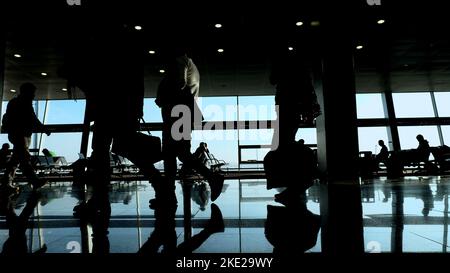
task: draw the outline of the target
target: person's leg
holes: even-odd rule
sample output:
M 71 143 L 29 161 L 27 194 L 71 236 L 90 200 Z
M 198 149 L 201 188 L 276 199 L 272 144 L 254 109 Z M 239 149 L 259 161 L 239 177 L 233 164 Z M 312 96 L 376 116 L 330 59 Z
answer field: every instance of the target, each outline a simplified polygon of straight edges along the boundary
M 164 164 L 164 178 L 160 175 L 155 175 L 153 170 L 153 174 L 156 178 L 152 184 L 155 191 L 155 199 L 151 199 L 149 202 L 150 204 L 150 208 L 154 209 L 158 207 L 158 205 L 162 203 L 165 207 L 170 206 L 177 203 L 175 192 L 175 181 L 177 169 L 176 152 L 177 148 L 174 141 L 172 141 L 170 129 L 171 125 L 170 113 L 169 113 L 163 109 L 162 113 L 163 121 L 162 144 L 162 149 Z
M 19 148 L 18 157 L 20 164 L 21 169 L 26 177 L 28 178 L 30 184 L 37 188 L 42 186 L 46 183 L 45 182 L 40 180 L 37 176 L 33 167 L 31 163 L 31 156 L 29 152 L 29 146 L 31 142 L 31 137 L 24 137 L 23 145 L 20 145 Z
M 92 171 L 92 179 L 100 185 L 104 185 L 109 183 L 110 181 L 111 166 L 110 165 L 110 148 L 112 140 L 112 134 L 109 127 L 108 123 L 100 121 L 95 122 L 93 134 L 92 147 L 91 163 Z
M 286 106 L 280 106 L 277 113 L 278 125 L 279 126 L 278 131 L 278 138 L 278 143 L 279 147 L 284 147 L 294 143 L 295 141 L 296 134 L 298 130 L 299 120 L 299 115 L 300 115 L 297 111 L 293 111 Z
M 13 150 L 11 158 L 9 162 L 7 162 L 5 171 L 4 175 L 1 180 L 1 187 L 3 188 L 7 188 L 16 190 L 16 189 L 12 184 L 13 181 L 15 176 L 16 171 L 19 165 L 19 161 L 18 156 L 20 152 L 21 152 L 19 147 L 24 146 L 24 143 L 20 144 L 21 143 L 20 138 L 12 137 L 14 136 L 9 136 L 9 140 L 13 145 Z

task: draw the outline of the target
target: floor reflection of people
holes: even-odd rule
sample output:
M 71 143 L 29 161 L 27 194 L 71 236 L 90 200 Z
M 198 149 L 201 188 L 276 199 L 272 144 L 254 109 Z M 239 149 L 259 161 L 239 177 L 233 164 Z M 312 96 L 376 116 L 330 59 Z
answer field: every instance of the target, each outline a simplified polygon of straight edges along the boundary
M 86 225 L 90 225 L 92 228 L 92 254 L 110 254 L 110 247 L 108 235 L 109 224 L 111 215 L 111 204 L 109 198 L 109 188 L 105 185 L 98 184 L 88 189 L 90 198 L 85 202 L 86 196 L 83 194 L 79 196 L 80 199 L 78 204 L 74 208 L 74 216 L 80 219 L 80 228 Z
M 301 253 L 313 248 L 316 244 L 319 230 L 320 230 L 321 221 L 319 216 L 309 211 L 305 205 L 293 206 L 288 206 L 286 207 L 267 205 L 267 220 L 265 226 L 265 234 L 268 241 L 272 244 L 274 248 L 273 250 L 274 254 L 286 255 L 287 254 L 291 255 L 295 253 Z M 295 219 L 297 224 L 293 224 L 293 219 Z
M 177 236 L 175 228 L 175 217 L 176 207 L 157 207 L 155 210 L 155 215 L 156 221 L 154 230 L 147 241 L 143 244 L 138 253 L 145 254 L 153 254 L 158 253 L 159 249 L 162 247 L 161 253 L 168 254 L 189 254 L 196 250 L 214 234 L 224 232 L 225 228 L 222 214 L 219 207 L 215 204 L 211 204 L 211 217 L 206 223 L 202 231 L 177 246 Z
M 168 254 L 175 254 L 177 243 L 177 236 L 175 228 L 175 214 L 178 206 L 174 204 L 170 206 L 157 206 L 154 211 L 155 215 L 155 224 L 154 229 L 147 241 L 142 245 L 138 252 L 138 253 L 143 254 L 153 254 L 157 253 L 161 248 L 161 253 Z
M 219 208 L 216 204 L 211 204 L 211 216 L 209 221 L 207 222 L 202 231 L 201 231 L 188 240 L 180 244 L 177 248 L 177 253 L 182 254 L 186 254 L 191 253 L 197 249 L 213 234 L 218 233 L 224 232 L 225 227 L 222 214 Z
M 6 222 L 9 232 L 9 236 L 3 245 L 2 252 L 3 255 L 20 255 L 28 253 L 28 249 L 26 232 L 29 225 L 29 219 L 37 205 L 40 198 L 40 193 L 34 191 L 28 196 L 25 207 L 19 215 L 16 214 L 15 209 L 17 200 L 12 196 L 6 197 L 2 196 L 0 197 L 1 209 L 4 213 L 6 217 Z M 45 243 L 40 249 L 34 252 L 35 254 L 40 253 L 45 253 L 47 249 Z
M 434 208 L 434 201 L 432 191 L 430 186 L 427 182 L 427 184 L 420 184 L 418 188 L 419 192 L 418 198 L 422 200 L 424 204 L 422 211 L 423 216 L 428 216 L 430 211 Z

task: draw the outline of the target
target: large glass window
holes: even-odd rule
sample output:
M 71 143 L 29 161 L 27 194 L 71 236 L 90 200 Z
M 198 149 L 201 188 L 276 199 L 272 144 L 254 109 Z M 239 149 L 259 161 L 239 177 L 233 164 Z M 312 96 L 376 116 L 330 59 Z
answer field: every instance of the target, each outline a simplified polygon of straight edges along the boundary
M 412 149 L 418 147 L 418 141 L 416 140 L 416 136 L 421 133 L 427 141 L 428 140 L 430 146 L 441 146 L 438 133 L 437 126 L 398 126 L 399 135 L 400 139 L 401 149 Z
M 81 133 L 54 133 L 49 136 L 43 135 L 41 145 L 41 149 L 46 148 L 54 153 L 58 156 L 64 156 L 69 163 L 76 161 L 79 157 L 80 148 L 81 142 Z
M 274 96 L 239 96 L 239 121 L 250 120 L 275 120 L 277 116 L 275 109 L 275 101 Z
M 442 134 L 443 134 L 444 144 L 448 146 L 450 146 L 450 126 L 441 126 Z
M 42 123 L 43 117 L 40 116 L 45 112 L 45 107 L 47 107 L 47 113 L 45 119 L 45 124 L 81 124 L 84 122 L 84 118 L 86 102 L 85 100 L 50 100 L 46 105 L 45 101 L 40 101 L 38 112 Z
M 191 145 L 192 143 L 191 151 L 194 152 L 197 148 L 201 142 L 206 142 L 208 146 L 209 151 L 215 158 L 219 160 L 223 160 L 228 163 L 227 167 L 237 167 L 238 157 L 238 134 L 237 130 L 206 130 L 202 131 L 193 131 Z
M 436 92 L 434 93 L 439 117 L 450 117 L 450 92 Z
M 384 109 L 382 98 L 382 94 L 378 93 L 374 94 L 356 94 L 357 112 L 357 116 L 359 119 L 376 118 L 385 118 L 386 116 Z
M 388 149 L 392 149 L 389 144 L 387 127 L 359 127 L 358 130 L 358 137 L 359 151 L 370 151 L 374 154 L 377 154 L 381 148 L 377 145 L 379 140 L 383 140 L 388 148 Z
M 431 96 L 429 92 L 423 92 L 417 93 L 394 93 L 393 97 L 395 112 L 397 118 L 427 117 L 434 117 L 434 112 L 431 99 Z
M 237 97 L 201 97 L 197 100 L 199 107 L 202 111 L 205 121 L 237 121 Z
M 160 109 L 156 104 L 154 98 L 147 98 L 145 99 L 144 100 L 144 118 L 145 122 L 162 122 L 161 110 Z
M 300 128 L 297 132 L 296 136 L 296 140 L 304 139 L 305 140 L 305 144 L 317 144 L 317 135 L 316 128 Z

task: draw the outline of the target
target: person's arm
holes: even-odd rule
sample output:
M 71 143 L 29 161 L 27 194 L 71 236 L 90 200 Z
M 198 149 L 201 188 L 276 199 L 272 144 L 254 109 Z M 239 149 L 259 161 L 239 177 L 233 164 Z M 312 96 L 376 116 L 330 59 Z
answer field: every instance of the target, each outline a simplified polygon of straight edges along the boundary
M 48 137 L 51 133 L 48 129 L 37 117 L 34 111 L 32 111 L 33 126 L 38 130 L 36 131 L 42 132 L 48 135 Z

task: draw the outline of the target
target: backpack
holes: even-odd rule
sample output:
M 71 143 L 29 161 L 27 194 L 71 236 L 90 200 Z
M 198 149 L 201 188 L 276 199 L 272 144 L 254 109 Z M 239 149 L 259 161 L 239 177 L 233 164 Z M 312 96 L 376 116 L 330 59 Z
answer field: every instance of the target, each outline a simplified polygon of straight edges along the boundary
M 2 129 L 6 132 L 8 132 L 10 124 L 10 121 L 8 113 L 5 113 L 2 118 Z

